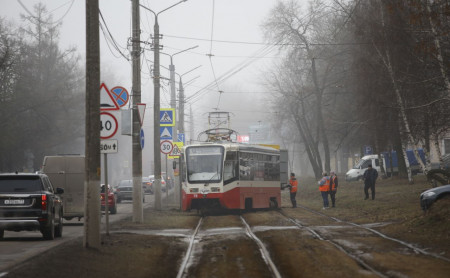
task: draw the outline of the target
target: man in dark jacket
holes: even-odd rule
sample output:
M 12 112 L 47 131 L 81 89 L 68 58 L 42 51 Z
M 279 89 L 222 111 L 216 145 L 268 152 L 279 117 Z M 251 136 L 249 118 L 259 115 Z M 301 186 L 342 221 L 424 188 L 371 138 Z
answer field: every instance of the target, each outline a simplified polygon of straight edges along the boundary
M 371 190 L 372 200 L 374 200 L 375 196 L 375 183 L 378 176 L 378 173 L 376 169 L 372 168 L 372 165 L 370 164 L 369 163 L 368 168 L 364 173 L 363 177 L 365 186 L 364 187 L 365 199 L 363 200 L 367 200 L 369 197 L 368 189 L 370 188 Z

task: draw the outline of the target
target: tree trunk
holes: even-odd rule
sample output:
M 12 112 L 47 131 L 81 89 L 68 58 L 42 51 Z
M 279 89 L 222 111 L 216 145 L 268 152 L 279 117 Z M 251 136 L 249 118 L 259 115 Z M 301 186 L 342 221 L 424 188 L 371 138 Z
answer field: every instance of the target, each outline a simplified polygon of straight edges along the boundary
M 446 68 L 444 62 L 443 56 L 442 54 L 442 50 L 436 29 L 436 27 L 433 21 L 431 14 L 431 9 L 429 0 L 426 0 L 426 8 L 428 13 L 428 17 L 430 24 L 431 30 L 434 38 L 435 48 L 436 46 L 437 59 L 442 77 L 444 81 L 445 87 L 447 91 L 447 94 L 450 98 L 450 82 L 446 72 Z

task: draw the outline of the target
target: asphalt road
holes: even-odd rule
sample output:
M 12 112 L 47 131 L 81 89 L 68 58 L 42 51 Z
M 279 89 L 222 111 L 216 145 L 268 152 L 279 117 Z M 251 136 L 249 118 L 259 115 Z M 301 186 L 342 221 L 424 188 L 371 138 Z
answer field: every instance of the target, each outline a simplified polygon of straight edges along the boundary
M 15 265 L 19 264 L 36 255 L 63 243 L 81 236 L 83 236 L 83 219 L 80 221 L 76 218 L 69 221 L 64 220 L 63 235 L 61 238 L 56 238 L 53 240 L 44 240 L 41 233 L 38 231 L 20 231 L 22 232 L 5 231 L 4 238 L 0 243 L 0 278 L 3 272 Z M 132 201 L 123 201 L 118 205 L 117 214 L 113 215 L 109 214 L 109 224 L 132 215 Z M 145 195 L 145 199 L 144 208 L 147 207 L 153 206 L 154 202 L 154 195 Z M 101 220 L 101 232 L 105 233 L 105 217 L 103 212 Z M 163 193 L 161 198 L 164 200 L 167 194 Z

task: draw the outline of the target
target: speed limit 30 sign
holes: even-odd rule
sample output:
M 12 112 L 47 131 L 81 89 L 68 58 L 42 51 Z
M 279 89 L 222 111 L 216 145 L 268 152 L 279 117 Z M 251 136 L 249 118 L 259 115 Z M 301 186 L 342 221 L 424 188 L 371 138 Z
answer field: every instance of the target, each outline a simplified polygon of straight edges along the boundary
M 167 154 L 168 154 L 172 151 L 173 147 L 173 146 L 172 142 L 168 140 L 165 140 L 161 142 L 161 148 L 160 148 L 162 153 Z
M 118 129 L 118 122 L 115 116 L 112 114 L 108 112 L 101 112 L 100 115 L 101 126 L 100 127 L 100 138 L 103 139 L 108 139 L 113 137 L 116 133 Z

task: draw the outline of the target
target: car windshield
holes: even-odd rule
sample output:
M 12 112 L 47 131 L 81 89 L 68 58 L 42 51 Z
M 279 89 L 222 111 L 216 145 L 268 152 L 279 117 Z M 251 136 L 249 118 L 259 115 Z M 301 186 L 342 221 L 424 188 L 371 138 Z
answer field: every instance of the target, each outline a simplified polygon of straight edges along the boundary
M 370 162 L 370 160 L 362 159 L 360 159 L 357 164 L 352 168 L 355 169 L 360 169 L 360 168 L 362 169 L 367 168 L 367 167 Z
M 0 177 L 0 193 L 11 193 L 32 192 L 42 191 L 42 185 L 39 176 L 9 176 L 7 177 Z
M 222 178 L 222 173 L 223 157 L 224 151 L 223 147 L 217 146 L 203 146 L 199 147 L 193 147 L 187 148 L 186 153 L 186 159 L 188 178 L 189 183 L 215 182 L 220 182 Z

